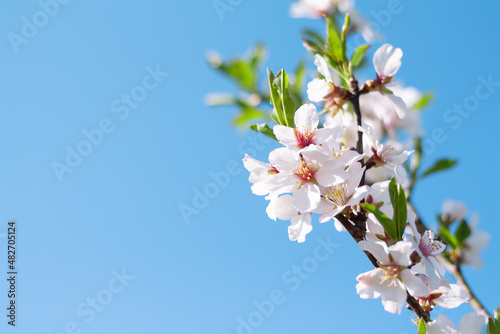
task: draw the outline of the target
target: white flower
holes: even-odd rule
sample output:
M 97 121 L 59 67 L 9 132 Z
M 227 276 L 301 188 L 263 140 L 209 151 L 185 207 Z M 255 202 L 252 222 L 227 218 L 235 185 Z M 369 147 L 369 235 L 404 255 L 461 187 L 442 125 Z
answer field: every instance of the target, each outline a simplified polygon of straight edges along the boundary
M 413 267 L 413 270 L 423 273 L 427 276 L 431 289 L 436 289 L 440 287 L 442 283 L 446 269 L 434 256 L 441 254 L 445 250 L 446 245 L 438 240 L 435 239 L 433 231 L 429 230 L 425 231 L 421 236 L 416 227 L 415 220 L 416 216 L 413 214 L 408 216 L 409 224 L 412 230 L 412 234 L 408 234 L 404 235 L 404 239 L 414 244 L 415 249 L 420 258 L 420 262 Z
M 373 59 L 373 63 L 376 71 L 379 78 L 384 78 L 393 77 L 397 72 L 401 66 L 401 60 L 403 53 L 401 49 L 399 48 L 394 49 L 392 45 L 386 43 L 381 46 L 375 53 Z
M 393 172 L 396 178 L 396 181 L 401 184 L 405 182 L 406 178 L 406 170 L 402 165 L 413 151 L 403 151 L 402 153 L 396 154 L 393 152 L 393 148 L 389 145 L 387 147 L 380 142 L 377 135 L 373 130 L 373 129 L 366 124 L 358 129 L 365 134 L 364 138 L 366 139 L 365 143 L 369 146 L 373 154 L 371 158 L 372 162 L 376 165 L 374 167 L 384 166 Z
M 388 188 L 390 181 L 383 181 L 374 183 L 370 186 L 369 195 L 366 199 L 366 203 L 373 204 L 377 204 L 380 211 L 392 219 L 393 215 L 393 208 L 391 202 Z M 384 228 L 373 214 L 369 213 L 367 217 L 367 222 L 366 226 L 367 230 L 365 238 L 369 241 L 376 242 L 391 242 L 390 238 L 386 233 Z M 408 215 L 410 215 L 414 212 L 408 211 Z
M 426 310 L 431 310 L 436 305 L 447 309 L 451 309 L 456 308 L 463 303 L 467 303 L 469 301 L 470 297 L 467 291 L 456 284 L 450 284 L 448 281 L 444 280 L 439 288 L 430 291 L 428 297 L 422 297 L 418 298 L 421 306 Z
M 324 123 L 324 127 L 329 127 L 333 128 L 339 126 L 340 126 L 346 129 L 343 136 L 342 141 L 346 146 L 355 147 L 357 139 L 357 126 L 353 115 L 349 112 L 345 112 L 339 111 L 333 116 L 329 113 L 326 114 L 324 118 L 325 122 Z
M 305 241 L 305 237 L 312 229 L 310 213 L 303 213 L 299 212 L 294 208 L 292 196 L 286 194 L 279 197 L 272 198 L 266 210 L 270 218 L 276 220 L 276 218 L 283 220 L 290 220 L 291 224 L 288 228 L 289 240 L 301 243 Z
M 471 234 L 464 242 L 461 249 L 462 251 L 462 259 L 463 263 L 471 265 L 474 269 L 478 269 L 483 266 L 483 262 L 479 252 L 487 247 L 489 240 L 490 236 L 487 232 L 483 231 L 479 231 L 475 230 L 478 220 L 477 214 L 473 214 L 469 226 L 471 230 Z
M 457 327 L 443 314 L 439 314 L 434 321 L 426 324 L 426 330 L 427 334 L 479 334 L 485 323 L 485 318 L 473 312 L 464 315 L 459 323 Z
M 447 224 L 451 224 L 455 221 L 463 219 L 467 214 L 467 208 L 465 204 L 461 202 L 452 200 L 447 200 L 443 202 L 442 209 L 442 218 Z
M 250 172 L 249 181 L 253 184 L 251 188 L 253 193 L 257 195 L 267 195 L 271 191 L 275 191 L 278 187 L 276 183 L 277 180 L 276 175 L 278 172 L 274 167 L 267 163 L 262 162 L 255 159 L 245 154 L 245 158 L 243 160 L 244 167 Z
M 325 60 L 321 55 L 317 54 L 316 53 L 314 63 L 317 67 L 318 72 L 325 78 L 323 79 L 316 78 L 307 84 L 307 92 L 309 100 L 316 102 L 327 101 L 325 104 L 325 110 L 330 110 L 337 111 L 338 109 L 343 110 L 343 105 L 347 102 L 340 97 L 340 88 L 336 86 L 332 76 Z
M 324 58 L 320 55 L 316 53 L 314 63 L 317 67 L 318 72 L 325 78 L 323 79 L 313 79 L 313 81 L 309 82 L 307 86 L 308 87 L 307 92 L 309 100 L 316 102 L 319 102 L 325 100 L 325 96 L 331 93 L 331 84 L 335 85 L 332 76 Z
M 291 4 L 290 11 L 290 16 L 293 18 L 308 18 L 315 19 L 319 18 L 323 16 L 335 6 L 338 1 L 336 0 L 300 0 Z
M 364 169 L 361 164 L 356 162 L 351 165 L 348 170 L 346 180 L 343 182 L 327 188 L 323 191 L 322 200 L 319 208 L 315 211 L 324 214 L 318 219 L 322 223 L 331 219 L 348 207 L 359 203 L 366 195 L 368 191 L 368 186 L 363 186 L 359 187 L 360 181 L 364 173 Z
M 277 182 L 282 193 L 287 192 L 292 192 L 293 202 L 296 209 L 301 212 L 309 212 L 315 209 L 319 205 L 321 198 L 319 185 L 326 187 L 344 181 L 343 175 L 344 165 L 329 158 L 331 157 L 315 145 L 311 145 L 300 151 L 292 151 L 287 148 L 279 148 L 271 152 L 269 156 L 270 163 L 279 171 Z
M 399 117 L 404 118 L 408 110 L 403 100 L 399 97 L 395 95 L 389 90 L 385 86 L 392 81 L 393 76 L 397 73 L 401 65 L 401 60 L 403 53 L 401 49 L 399 48 L 394 49 L 392 45 L 386 43 L 379 48 L 375 53 L 373 59 L 373 63 L 377 74 L 377 78 L 374 82 L 374 89 L 377 90 L 391 101 Z
M 428 290 L 425 284 L 420 277 L 416 276 L 408 267 L 411 263 L 410 256 L 414 250 L 413 245 L 405 241 L 399 241 L 395 244 L 389 247 L 379 243 L 374 243 L 366 241 L 359 241 L 360 248 L 371 253 L 378 260 L 379 267 L 360 275 L 355 279 L 359 282 L 356 287 L 357 293 L 364 299 L 381 297 L 383 306 L 385 310 L 391 313 L 400 313 L 407 297 L 407 291 L 415 297 L 428 295 Z
M 363 113 L 363 118 L 364 122 L 370 125 L 374 129 L 376 133 L 386 133 L 392 139 L 397 139 L 398 133 L 401 129 L 408 131 L 411 135 L 416 136 L 421 134 L 420 123 L 420 113 L 412 110 L 410 110 L 401 117 L 397 113 L 393 103 L 385 95 L 377 94 L 364 94 L 360 96 L 360 106 Z M 421 93 L 413 87 L 403 87 L 397 84 L 390 88 L 396 96 L 401 97 L 407 106 L 413 106 L 421 97 Z
M 275 125 L 273 131 L 278 140 L 289 148 L 292 149 L 301 149 L 311 145 L 320 145 L 330 140 L 334 140 L 342 136 L 344 129 L 340 127 L 332 128 L 326 128 L 318 129 L 319 117 L 316 108 L 313 104 L 305 104 L 296 111 L 294 116 L 294 120 L 296 128 L 293 128 L 281 125 Z

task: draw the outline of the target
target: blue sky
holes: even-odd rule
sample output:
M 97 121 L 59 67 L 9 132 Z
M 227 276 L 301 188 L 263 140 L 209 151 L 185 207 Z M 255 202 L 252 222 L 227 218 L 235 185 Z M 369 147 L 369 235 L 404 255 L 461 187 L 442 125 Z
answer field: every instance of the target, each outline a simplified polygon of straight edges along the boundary
M 195 333 L 234 334 L 243 321 L 253 323 L 251 333 L 414 333 L 408 310 L 397 316 L 384 312 L 379 300 L 361 300 L 355 292 L 355 276 L 372 268 L 347 235 L 336 232 L 332 224 L 316 224 L 304 245 L 288 241 L 286 222 L 268 220 L 264 199 L 251 194 L 247 173 L 240 162 L 245 152 L 264 160 L 274 145 L 251 133 L 240 133 L 229 125 L 235 109 L 205 107 L 203 97 L 213 91 L 237 92 L 232 83 L 208 67 L 204 58 L 207 50 L 215 50 L 228 57 L 242 54 L 258 41 L 268 45 L 267 67 L 293 69 L 300 58 L 308 60 L 308 70 L 313 70 L 312 61 L 301 45 L 300 32 L 307 27 L 323 31 L 322 23 L 288 16 L 289 1 L 232 1 L 231 9 L 219 17 L 211 1 L 61 1 L 0 2 L 0 104 L 1 108 L 0 241 L 5 249 L 8 220 L 17 220 L 18 273 L 17 328 L 11 329 L 3 315 L 2 331 L 25 333 Z M 465 272 L 490 311 L 498 304 L 498 291 L 492 292 L 489 285 L 498 274 L 499 229 L 495 209 L 499 187 L 496 149 L 499 115 L 500 85 L 490 85 L 491 93 L 466 115 L 446 120 L 447 109 L 467 102 L 484 80 L 500 82 L 500 49 L 496 44 L 499 4 L 489 1 L 438 3 L 430 1 L 357 1 L 361 14 L 379 27 L 385 41 L 403 49 L 404 57 L 398 80 L 423 91 L 433 91 L 437 99 L 422 117 L 428 135 L 439 128 L 447 139 L 427 151 L 426 164 L 442 156 L 460 160 L 454 171 L 430 177 L 416 188 L 415 200 L 425 220 L 431 221 L 446 198 L 461 200 L 480 215 L 479 227 L 492 233 L 483 270 Z M 186 222 L 178 207 L 193 204 L 198 199 L 199 210 Z M 7 283 L 0 284 L 2 310 L 7 306 Z M 458 312 L 443 312 L 454 318 L 470 309 L 463 305 Z M 211 193 L 205 201 L 197 198 L 198 191 Z M 306 272 L 296 272 L 297 265 L 309 268 Z M 83 152 L 79 158 L 70 152 Z

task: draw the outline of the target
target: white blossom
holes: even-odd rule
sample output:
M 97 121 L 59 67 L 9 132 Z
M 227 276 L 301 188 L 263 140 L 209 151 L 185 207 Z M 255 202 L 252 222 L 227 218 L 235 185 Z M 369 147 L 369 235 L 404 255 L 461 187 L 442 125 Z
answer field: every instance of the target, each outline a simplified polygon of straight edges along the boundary
M 457 327 L 443 314 L 439 314 L 434 321 L 426 324 L 426 330 L 427 334 L 479 334 L 485 323 L 485 318 L 473 312 L 464 315 L 460 321 Z
M 414 250 L 413 245 L 405 241 L 399 241 L 393 245 L 388 247 L 383 244 L 364 241 L 360 241 L 358 244 L 360 248 L 371 253 L 378 260 L 379 267 L 359 275 L 356 279 L 359 282 L 356 287 L 357 293 L 364 299 L 381 297 L 383 306 L 385 310 L 391 313 L 400 313 L 407 297 L 407 291 L 413 296 L 427 296 L 428 290 L 425 284 L 421 278 L 413 273 L 409 267 L 411 263 L 410 256 Z

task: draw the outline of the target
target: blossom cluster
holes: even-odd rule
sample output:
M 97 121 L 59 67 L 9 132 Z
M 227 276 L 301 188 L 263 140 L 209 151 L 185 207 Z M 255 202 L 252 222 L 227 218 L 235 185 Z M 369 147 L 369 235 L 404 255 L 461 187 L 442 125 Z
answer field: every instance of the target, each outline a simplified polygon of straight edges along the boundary
M 283 146 L 270 152 L 267 162 L 262 162 L 246 155 L 243 162 L 250 175 L 252 193 L 266 197 L 269 202 L 266 212 L 271 219 L 291 220 L 288 229 L 289 240 L 303 242 L 312 230 L 312 214 L 318 214 L 320 224 L 333 220 L 336 230 L 343 231 L 353 226 L 355 218 L 364 217 L 365 231 L 364 239 L 358 242 L 359 247 L 373 257 L 376 269 L 358 275 L 356 289 L 361 298 L 381 298 L 384 309 L 392 313 L 400 313 L 410 295 L 428 315 L 435 306 L 454 308 L 469 300 L 469 294 L 461 287 L 448 281 L 445 277 L 446 268 L 443 264 L 443 253 L 447 245 L 435 238 L 435 231 L 418 229 L 416 215 L 405 203 L 404 211 L 407 219 L 404 223 L 405 229 L 398 238 L 393 238 L 375 212 L 366 212 L 361 203 L 371 204 L 381 216 L 391 222 L 396 221 L 394 205 L 389 190 L 392 177 L 404 189 L 408 190 L 407 174 L 404 165 L 414 151 L 397 140 L 403 130 L 413 138 L 420 135 L 418 115 L 410 106 L 421 97 L 416 90 L 392 84 L 393 78 L 401 66 L 402 50 L 385 43 L 374 54 L 373 61 L 376 77 L 362 85 L 358 103 L 363 113 L 363 123 L 358 126 L 355 112 L 351 108 L 352 97 L 339 82 L 339 78 L 331 72 L 326 59 L 320 54 L 315 55 L 314 63 L 320 76 L 308 83 L 307 95 L 310 101 L 323 104 L 319 113 L 314 103 L 304 104 L 297 109 L 294 115 L 294 127 L 276 124 L 272 130 L 274 136 Z M 485 320 L 483 316 L 471 312 L 457 330 L 443 314 L 427 324 L 427 333 L 446 333 L 451 330 L 460 333 L 479 333 Z M 460 256 L 464 264 L 480 264 L 478 243 L 484 244 L 485 234 L 475 232 L 468 237 L 456 256 Z M 445 225 L 461 219 L 463 208 L 456 204 L 447 202 L 443 208 L 442 220 Z M 363 144 L 362 149 L 355 148 L 361 139 Z M 324 122 L 320 124 L 320 114 L 325 114 Z M 303 0 L 300 6 L 305 6 L 308 2 Z

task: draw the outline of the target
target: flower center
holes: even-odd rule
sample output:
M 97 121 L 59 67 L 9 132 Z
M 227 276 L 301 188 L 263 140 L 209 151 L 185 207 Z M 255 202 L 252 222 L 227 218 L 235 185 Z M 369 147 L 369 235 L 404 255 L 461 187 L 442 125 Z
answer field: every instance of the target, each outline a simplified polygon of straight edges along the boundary
M 387 147 L 383 148 L 380 152 L 378 151 L 372 146 L 373 159 L 374 159 L 376 163 L 376 167 L 383 165 L 385 165 L 390 157 L 391 157 L 393 149 L 389 144 Z
M 393 263 L 385 264 L 379 263 L 379 267 L 382 271 L 384 275 L 384 276 L 379 284 L 381 285 L 387 282 L 388 286 L 392 286 L 397 287 L 398 285 L 398 279 L 400 275 L 401 269 L 401 265 L 400 267 L 397 263 Z
M 339 159 L 341 157 L 341 153 L 339 152 L 335 152 L 335 148 L 333 148 L 332 151 L 332 155 L 337 159 Z
M 423 256 L 427 258 L 427 257 L 436 255 L 440 253 L 445 250 L 445 245 L 438 240 L 434 240 L 432 236 L 429 231 L 426 231 L 422 237 L 421 242 L 420 240 L 419 248 L 423 255 Z
M 304 182 L 309 182 L 314 180 L 315 171 L 312 163 L 308 164 L 306 164 L 305 160 L 301 158 L 301 165 L 297 166 L 292 172 L 294 174 L 300 177 L 301 181 Z
M 315 135 L 316 129 L 313 129 L 312 131 L 304 126 L 302 132 L 296 129 L 294 129 L 294 133 L 297 141 L 297 146 L 301 148 L 304 148 L 312 144 L 315 144 L 313 140 Z
M 344 206 L 347 202 L 348 201 L 347 196 L 347 185 L 346 185 L 342 183 L 333 187 L 328 187 L 326 192 L 325 190 L 325 199 L 331 203 L 333 203 L 336 207 L 340 207 Z

